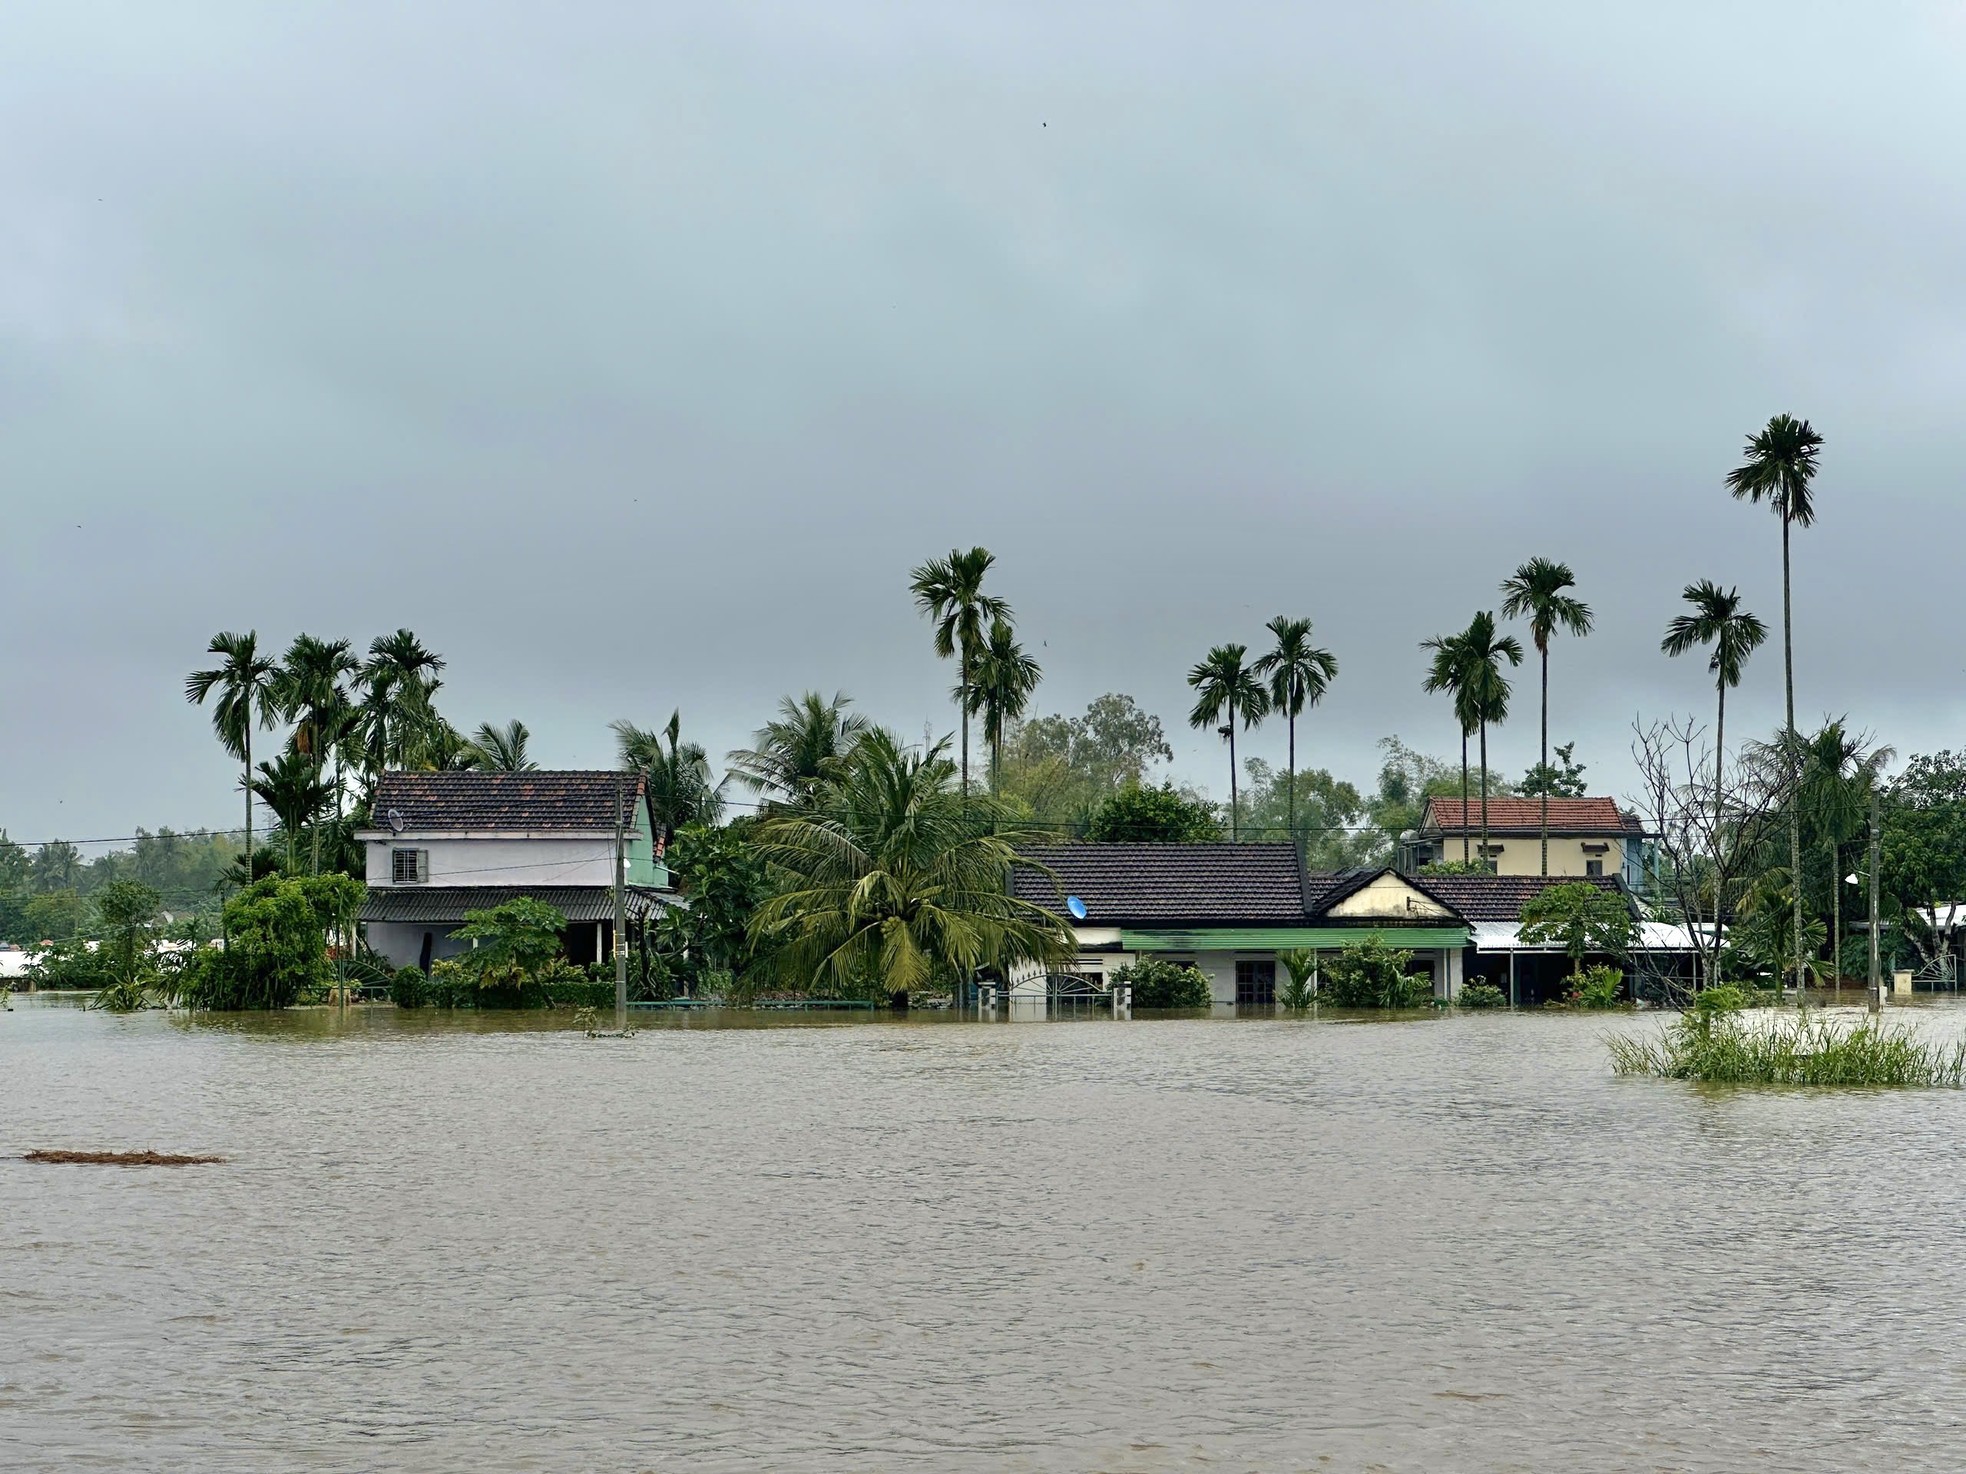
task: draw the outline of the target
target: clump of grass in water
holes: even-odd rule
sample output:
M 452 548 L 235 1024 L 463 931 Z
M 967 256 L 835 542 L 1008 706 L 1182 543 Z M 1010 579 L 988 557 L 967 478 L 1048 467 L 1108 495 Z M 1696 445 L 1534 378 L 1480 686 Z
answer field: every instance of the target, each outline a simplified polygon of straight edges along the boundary
M 1748 1000 L 1738 988 L 1720 986 L 1701 993 L 1681 1019 L 1661 1035 L 1650 1039 L 1615 1038 L 1608 1041 L 1615 1073 L 1716 1083 L 1863 1086 L 1966 1087 L 1966 1042 L 1949 1048 L 1917 1039 L 1909 1028 L 1867 1021 L 1851 1025 L 1803 1012 L 1751 1025 L 1741 1016 Z

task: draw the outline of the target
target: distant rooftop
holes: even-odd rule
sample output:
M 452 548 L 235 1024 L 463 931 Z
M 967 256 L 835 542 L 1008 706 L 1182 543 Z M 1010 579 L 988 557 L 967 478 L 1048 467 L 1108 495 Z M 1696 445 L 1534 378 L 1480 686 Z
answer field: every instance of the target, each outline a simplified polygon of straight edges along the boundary
M 1550 833 L 1568 835 L 1640 834 L 1642 827 L 1636 818 L 1620 810 L 1615 800 L 1609 797 L 1552 798 L 1548 802 Z M 1469 798 L 1464 809 L 1460 798 L 1428 798 L 1420 827 L 1423 832 L 1456 834 L 1481 831 L 1482 811 L 1479 799 Z M 1490 834 L 1539 834 L 1541 826 L 1541 799 L 1532 797 L 1490 797 L 1487 807 Z
M 520 772 L 384 772 L 377 781 L 371 821 L 374 831 L 389 830 L 392 810 L 406 832 L 523 832 L 612 833 L 620 806 L 631 826 L 635 821 L 642 788 L 641 776 L 610 770 L 571 770 Z

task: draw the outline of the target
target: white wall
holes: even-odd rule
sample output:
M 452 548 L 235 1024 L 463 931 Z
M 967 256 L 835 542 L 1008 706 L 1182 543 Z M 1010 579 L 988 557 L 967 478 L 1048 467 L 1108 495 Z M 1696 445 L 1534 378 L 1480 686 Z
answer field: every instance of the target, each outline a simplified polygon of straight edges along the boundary
M 436 886 L 613 885 L 613 837 L 484 838 L 427 837 L 407 833 L 393 839 L 367 842 L 368 885 L 377 889 L 392 885 L 391 851 L 398 848 L 427 850 L 429 858 L 425 884 Z

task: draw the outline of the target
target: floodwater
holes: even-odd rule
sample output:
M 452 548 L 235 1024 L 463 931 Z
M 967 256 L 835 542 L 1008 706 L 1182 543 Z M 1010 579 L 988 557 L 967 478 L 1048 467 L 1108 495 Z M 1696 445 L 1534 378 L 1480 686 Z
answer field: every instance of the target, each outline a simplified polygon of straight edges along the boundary
M 621 1040 L 588 1040 L 557 1020 L 358 1011 L 215 1020 L 105 1016 L 23 1000 L 0 1018 L 0 1154 L 49 1147 L 224 1153 L 226 1164 L 165 1170 L 0 1162 L 0 1466 L 8 1470 L 372 1471 L 1942 1470 L 1966 1465 L 1966 1093 L 1713 1090 L 1610 1075 L 1602 1036 L 1657 1021 L 1529 1014 L 1357 1022 L 1149 1020 L 1009 1025 L 789 1018 L 741 1029 L 692 1018 Z M 1942 1032 L 1966 1023 L 1966 1009 L 1911 1010 Z

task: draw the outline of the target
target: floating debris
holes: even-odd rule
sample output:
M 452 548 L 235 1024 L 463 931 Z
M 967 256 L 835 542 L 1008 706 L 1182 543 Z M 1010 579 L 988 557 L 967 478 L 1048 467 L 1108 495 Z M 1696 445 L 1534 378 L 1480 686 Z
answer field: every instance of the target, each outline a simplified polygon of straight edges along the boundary
M 219 1156 L 175 1154 L 146 1151 L 125 1152 L 105 1151 L 38 1150 L 28 1151 L 22 1159 L 27 1161 L 62 1164 L 92 1164 L 130 1166 L 183 1166 L 222 1163 L 227 1159 Z

